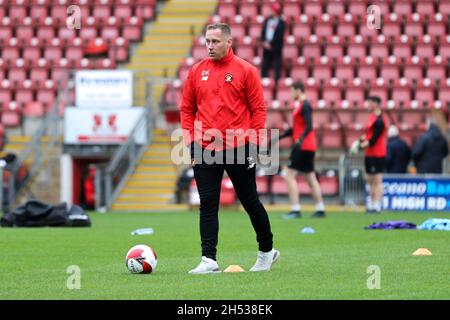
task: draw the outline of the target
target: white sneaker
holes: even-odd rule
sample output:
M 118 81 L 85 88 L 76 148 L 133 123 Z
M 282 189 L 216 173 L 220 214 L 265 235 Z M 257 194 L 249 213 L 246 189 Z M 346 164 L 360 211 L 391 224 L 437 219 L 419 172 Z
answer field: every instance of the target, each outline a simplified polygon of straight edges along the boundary
M 255 265 L 249 270 L 254 272 L 261 271 L 270 271 L 270 270 L 272 266 L 278 259 L 280 255 L 279 251 L 273 248 L 270 252 L 266 252 L 266 253 L 259 251 L 258 254 L 257 260 L 255 264 Z
M 199 274 L 216 273 L 221 272 L 217 263 L 217 262 L 211 259 L 204 256 L 202 256 L 202 260 L 200 264 L 194 269 L 189 271 L 188 273 L 191 274 Z

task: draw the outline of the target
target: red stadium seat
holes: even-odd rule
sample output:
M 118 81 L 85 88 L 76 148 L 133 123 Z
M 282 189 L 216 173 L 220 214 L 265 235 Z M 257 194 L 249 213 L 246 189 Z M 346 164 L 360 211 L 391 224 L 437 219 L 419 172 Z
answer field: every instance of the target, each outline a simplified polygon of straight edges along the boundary
M 432 1 L 418 1 L 416 7 L 416 12 L 417 12 L 424 15 L 432 15 L 435 13 L 434 10 L 434 5 Z
M 236 52 L 239 56 L 240 57 L 249 62 L 252 63 L 253 59 L 255 55 L 255 50 L 253 45 L 250 45 L 240 44 L 237 49 Z
M 393 56 L 395 56 L 397 58 L 407 58 L 411 57 L 412 54 L 411 47 L 409 44 L 401 43 L 396 43 L 393 48 Z
M 218 10 L 217 14 L 221 17 L 223 18 L 225 17 L 230 19 L 235 17 L 237 14 L 237 8 L 235 4 L 233 3 L 229 3 L 231 4 L 223 3 L 225 4 L 220 4 L 220 6 L 218 6 Z
M 111 15 L 111 10 L 110 6 L 106 5 L 105 6 L 99 5 L 95 5 L 93 8 L 93 16 L 97 19 L 104 19 L 104 20 L 108 19 Z
M 44 83 L 48 78 L 48 73 L 47 69 L 41 68 L 32 68 L 30 72 L 30 80 L 34 81 L 32 82 L 37 82 Z
M 349 102 L 351 106 L 356 107 L 360 107 L 364 101 L 364 88 L 360 86 L 355 86 L 351 85 L 347 87 L 345 95 L 345 99 Z
M 428 27 L 427 34 L 431 35 L 429 36 L 434 36 L 445 37 L 446 33 L 445 28 L 445 24 L 444 24 L 440 22 L 429 22 Z
M 240 6 L 240 8 L 239 12 L 242 17 L 254 17 L 258 15 L 258 9 L 255 3 L 242 2 Z
M 142 27 L 138 25 L 127 25 L 123 27 L 122 36 L 126 39 L 127 39 L 131 41 L 138 41 L 141 39 L 142 35 Z
M 342 2 L 334 2 L 330 1 L 327 5 L 326 11 L 329 15 L 336 16 L 342 16 L 345 12 L 344 3 Z
M 368 80 L 375 79 L 377 75 L 376 74 L 376 68 L 374 64 L 367 64 L 363 63 L 359 66 L 358 71 L 358 78 L 360 78 L 363 80 Z
M 373 44 L 370 49 L 369 53 L 371 57 L 376 58 L 381 58 L 381 59 L 385 58 L 389 56 L 388 46 L 385 44 Z
M 414 36 L 418 37 L 423 35 L 423 24 L 419 22 L 408 22 L 405 27 L 405 34 L 409 36 L 410 37 L 414 37 Z
M 404 0 L 402 1 L 396 1 L 394 4 L 393 8 L 393 12 L 400 16 L 410 16 L 412 13 L 412 6 L 410 1 L 406 1 Z
M 440 45 L 439 50 L 439 54 L 442 58 L 446 60 L 450 59 L 450 43 L 444 43 Z
M 11 68 L 9 71 L 9 75 L 8 77 L 9 81 L 13 83 L 15 82 L 20 83 L 18 82 L 23 82 L 26 78 L 26 71 L 22 68 Z
M 114 11 L 114 16 L 119 19 L 126 19 L 132 16 L 132 7 L 128 5 L 117 5 L 113 7 Z
M 410 88 L 408 87 L 394 87 L 392 91 L 392 99 L 394 102 L 396 107 L 403 105 L 405 106 L 410 104 L 411 98 Z
M 450 87 L 442 87 L 444 88 L 440 88 L 439 93 L 439 99 L 443 104 L 445 106 L 449 106 L 450 104 Z
M 70 61 L 78 61 L 82 59 L 84 55 L 83 50 L 83 49 L 76 47 L 68 47 L 66 50 L 66 52 L 65 57 Z
M 448 1 L 441 1 L 439 4 L 438 12 L 442 13 L 444 15 L 450 15 L 450 2 Z
M 381 69 L 381 77 L 388 80 L 394 80 L 399 78 L 399 67 L 396 65 L 383 65 Z
M 291 71 L 291 78 L 296 79 L 307 79 L 309 75 L 308 71 L 308 67 L 305 65 L 294 65 Z
M 335 123 L 333 123 L 322 126 L 320 130 L 318 130 L 321 138 L 320 141 L 320 147 L 323 148 L 331 148 L 329 149 L 338 148 L 342 148 L 341 128 Z
M 431 64 L 426 68 L 425 68 L 427 73 L 426 76 L 428 78 L 432 80 L 441 80 L 446 78 L 446 69 L 445 65 L 439 64 Z
M 300 8 L 299 3 L 295 2 L 285 2 L 283 8 L 283 16 L 285 16 L 287 18 L 293 17 L 295 18 L 299 16 L 300 16 L 301 12 Z
M 419 43 L 416 48 L 416 55 L 420 58 L 427 58 L 432 59 L 434 56 L 434 49 L 432 45 L 431 44 Z
M 16 37 L 20 43 L 22 41 L 27 41 L 33 37 L 34 36 L 34 32 L 33 27 L 29 26 L 18 26 L 17 29 L 16 33 Z
M 39 117 L 44 115 L 44 110 L 43 105 L 39 102 L 33 101 L 29 101 L 31 102 L 26 103 L 24 108 L 23 111 L 24 116 L 29 117 Z
M 348 9 L 350 14 L 351 14 L 354 16 L 363 16 L 367 14 L 367 6 L 365 1 L 351 1 L 350 0 Z
M 88 40 L 93 39 L 97 37 L 97 28 L 93 26 L 89 27 L 87 26 L 80 29 L 80 38 L 83 40 Z
M 13 5 L 9 7 L 9 18 L 10 16 L 13 21 L 22 21 L 27 15 L 25 6 L 21 6 Z
M 320 52 L 320 48 L 319 44 L 315 44 L 309 43 L 311 44 L 305 44 L 302 49 L 302 56 L 304 56 L 306 58 L 313 58 L 318 57 L 321 55 Z
M 323 64 L 325 65 L 316 65 L 313 70 L 313 78 L 317 80 L 324 80 L 326 81 L 331 79 L 332 74 L 331 70 L 331 66 L 327 64 Z
M 1 106 L 3 110 L 12 100 L 12 92 L 8 89 L 4 89 L 0 88 L 0 108 Z
M 338 64 L 336 67 L 336 75 L 335 73 L 336 78 L 340 79 L 341 80 L 352 80 L 354 77 L 354 67 L 353 65 L 345 64 Z
M 21 122 L 21 114 L 20 110 L 3 110 L 2 115 L 1 113 L 2 119 L 2 124 L 6 127 L 16 127 L 20 126 Z
M 320 22 L 316 25 L 315 34 L 319 37 L 325 37 L 327 38 L 333 35 L 333 30 L 332 25 L 328 22 Z
M 55 38 L 55 31 L 53 27 L 39 26 L 41 27 L 37 28 L 37 37 L 40 39 L 49 41 Z
M 25 61 L 29 61 L 38 60 L 41 56 L 41 50 L 40 48 L 32 47 L 26 47 L 23 51 L 23 56 L 22 56 Z
M 323 12 L 322 11 L 322 4 L 319 2 L 313 2 L 307 1 L 309 2 L 305 2 L 304 7 L 304 12 L 307 16 L 312 17 L 314 16 L 317 17 L 321 16 Z
M 405 67 L 404 72 L 404 76 L 405 78 L 414 79 L 422 79 L 422 65 L 414 64 L 406 64 Z
M 58 31 L 58 37 L 59 39 L 68 41 L 73 40 L 76 36 L 76 31 L 74 30 L 69 29 L 65 27 L 60 27 L 60 28 Z
M 311 34 L 311 30 L 309 25 L 305 23 L 300 22 L 296 22 L 293 26 L 293 32 L 292 34 L 302 39 L 308 39 Z
M 15 101 L 19 104 L 24 105 L 29 102 L 33 101 L 33 91 L 28 89 L 17 89 L 15 93 Z
M 419 106 L 424 107 L 429 107 L 433 105 L 434 98 L 433 87 L 428 87 L 420 86 L 416 88 L 415 93 L 415 100 L 419 102 Z
M 341 58 L 343 55 L 343 46 L 340 44 L 327 44 L 325 48 L 325 56 L 329 57 L 330 58 Z
M 262 28 L 262 24 L 256 23 L 251 23 L 249 26 L 249 30 L 248 34 L 251 38 L 255 39 L 259 39 L 261 36 Z M 233 32 L 234 35 L 234 28 L 232 28 Z M 245 31 L 244 32 L 245 34 Z
M 285 44 L 283 48 L 283 58 L 286 59 L 291 59 L 294 61 L 298 58 L 299 54 L 298 46 L 294 44 Z
M 56 63 L 58 61 L 62 58 L 62 52 L 60 48 L 58 47 L 49 47 L 45 49 L 44 54 L 44 58 L 52 62 L 52 63 Z
M 351 43 L 348 48 L 348 56 L 352 57 L 353 58 L 362 58 L 366 57 L 366 49 L 364 44 L 360 43 Z
M 118 28 L 114 27 L 106 26 L 107 27 L 103 27 L 101 31 L 101 36 L 103 39 L 110 40 L 114 40 L 119 37 L 119 32 Z
M 323 90 L 323 99 L 326 103 L 326 107 L 330 107 L 334 106 L 335 107 L 340 106 L 341 102 L 341 90 L 339 87 L 329 86 L 325 86 Z
M 382 23 L 382 28 L 381 30 L 382 34 L 386 36 L 387 37 L 394 37 L 400 34 L 401 34 L 400 24 L 397 22 L 388 21 L 383 24 Z
M 337 35 L 341 37 L 353 37 L 356 33 L 355 25 L 351 22 L 341 22 L 343 23 L 339 23 L 337 29 Z

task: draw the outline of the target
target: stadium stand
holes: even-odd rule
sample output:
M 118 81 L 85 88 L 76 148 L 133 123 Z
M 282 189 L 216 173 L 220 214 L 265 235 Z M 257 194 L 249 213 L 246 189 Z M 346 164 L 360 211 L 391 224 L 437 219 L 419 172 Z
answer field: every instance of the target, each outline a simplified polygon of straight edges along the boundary
M 141 41 L 144 22 L 154 19 L 157 0 L 98 0 L 94 1 L 78 0 L 69 3 L 65 0 L 35 0 L 31 1 L 13 0 L 0 0 L 0 107 L 2 111 L 2 124 L 6 127 L 15 127 L 20 125 L 20 118 L 39 115 L 49 110 L 55 101 L 58 87 L 66 84 L 68 71 L 75 69 L 114 69 L 118 63 L 128 62 L 131 42 Z M 81 13 L 81 29 L 71 29 L 66 26 L 67 7 L 72 4 L 79 6 Z
M 448 31 L 450 27 L 450 2 L 446 0 L 405 1 L 401 0 L 384 1 L 322 0 L 317 1 L 285 0 L 280 1 L 287 25 L 282 76 L 279 87 L 275 88 L 269 79 L 263 79 L 264 94 L 269 112 L 268 125 L 278 129 L 286 126 L 285 118 L 276 114 L 285 112 L 284 108 L 289 108 L 290 93 L 288 84 L 294 79 L 302 79 L 307 85 L 307 94 L 316 110 L 314 120 L 320 148 L 326 150 L 345 150 L 363 131 L 363 125 L 367 115 L 362 102 L 369 95 L 379 95 L 383 101 L 383 107 L 391 122 L 397 125 L 408 142 L 412 144 L 423 131 L 425 118 L 433 108 L 448 111 L 450 94 L 450 38 Z M 220 0 L 215 14 L 208 22 L 225 22 L 230 24 L 235 38 L 235 52 L 259 68 L 261 60 L 261 51 L 258 42 L 266 9 L 273 0 L 248 0 L 244 1 Z M 193 41 L 191 55 L 180 66 L 177 80 L 167 87 L 166 104 L 178 105 L 183 82 L 191 65 L 205 56 L 204 40 L 201 35 Z M 367 21 L 367 8 L 370 4 L 379 6 L 383 17 L 380 29 L 369 28 Z

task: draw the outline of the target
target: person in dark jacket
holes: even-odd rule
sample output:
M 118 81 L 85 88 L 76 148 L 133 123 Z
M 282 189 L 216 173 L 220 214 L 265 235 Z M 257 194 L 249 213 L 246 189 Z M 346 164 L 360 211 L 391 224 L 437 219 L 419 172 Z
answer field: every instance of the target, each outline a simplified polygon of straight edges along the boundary
M 388 129 L 387 155 L 386 156 L 386 173 L 401 174 L 407 173 L 407 169 L 411 158 L 411 149 L 408 145 L 404 140 L 400 138 L 398 128 L 392 124 Z
M 268 77 L 269 73 L 269 69 L 273 66 L 275 75 L 274 76 L 276 84 L 281 75 L 282 59 L 282 54 L 284 39 L 285 23 L 281 15 L 281 7 L 279 3 L 274 3 L 271 7 L 273 13 L 264 21 L 261 36 L 261 40 L 263 47 L 263 51 L 261 75 L 264 78 Z
M 421 136 L 419 138 L 412 151 L 412 156 L 418 173 L 425 174 L 432 174 L 430 173 L 441 174 L 443 171 L 442 163 L 449 153 L 448 142 L 441 132 L 434 119 L 429 121 L 428 130 Z

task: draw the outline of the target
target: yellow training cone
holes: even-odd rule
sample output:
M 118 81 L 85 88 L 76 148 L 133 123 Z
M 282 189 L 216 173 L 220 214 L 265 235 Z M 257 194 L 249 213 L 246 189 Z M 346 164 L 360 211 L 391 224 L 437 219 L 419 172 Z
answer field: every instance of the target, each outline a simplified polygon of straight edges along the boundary
M 431 256 L 432 254 L 432 253 L 429 249 L 425 248 L 420 248 L 416 250 L 412 255 L 419 256 Z
M 238 265 L 231 265 L 225 269 L 224 272 L 244 272 L 245 270 L 241 267 Z

